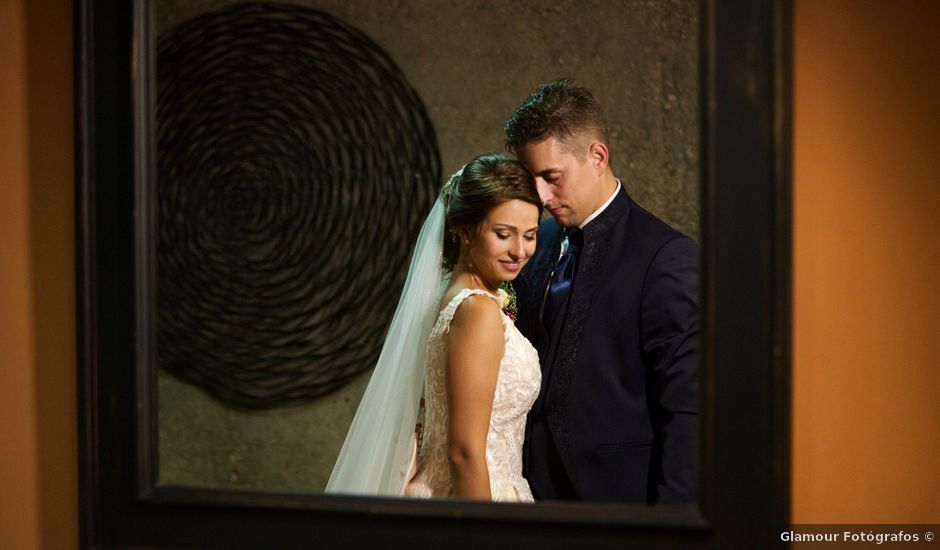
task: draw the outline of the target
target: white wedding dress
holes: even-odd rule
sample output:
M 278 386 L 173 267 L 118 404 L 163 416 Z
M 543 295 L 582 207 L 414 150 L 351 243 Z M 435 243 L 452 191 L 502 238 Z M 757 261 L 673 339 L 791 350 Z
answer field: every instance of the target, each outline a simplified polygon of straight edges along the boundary
M 515 326 L 510 318 L 503 313 L 505 353 L 501 361 L 487 437 L 486 456 L 492 500 L 507 502 L 533 502 L 533 497 L 527 482 L 522 475 L 522 449 L 527 414 L 539 392 L 541 374 L 536 350 Z M 447 455 L 447 401 L 445 376 L 447 333 L 456 310 L 467 297 L 476 294 L 486 295 L 500 302 L 497 298 L 482 289 L 463 289 L 441 310 L 432 328 L 428 342 L 424 396 L 423 436 L 417 459 L 417 471 L 404 491 L 407 496 L 431 498 L 453 497 L 453 483 Z

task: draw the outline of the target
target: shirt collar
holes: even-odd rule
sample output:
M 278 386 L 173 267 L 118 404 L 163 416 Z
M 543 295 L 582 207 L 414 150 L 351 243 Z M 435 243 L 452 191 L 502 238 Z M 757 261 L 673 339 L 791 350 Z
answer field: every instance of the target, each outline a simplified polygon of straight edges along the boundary
M 621 189 L 621 183 L 619 179 L 617 179 L 617 186 L 612 194 L 604 204 L 603 204 L 579 225 L 579 229 L 583 229 L 586 225 L 600 215 L 613 201 Z M 563 236 L 559 254 L 559 257 L 567 251 L 568 245 L 568 240 L 567 236 Z

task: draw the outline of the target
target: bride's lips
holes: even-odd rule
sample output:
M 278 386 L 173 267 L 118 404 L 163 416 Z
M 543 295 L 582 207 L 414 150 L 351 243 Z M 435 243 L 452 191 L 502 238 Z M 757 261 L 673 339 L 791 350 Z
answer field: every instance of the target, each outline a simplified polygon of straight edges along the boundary
M 499 263 L 507 270 L 513 272 L 519 271 L 525 263 L 524 261 L 517 261 L 513 262 L 509 261 L 500 261 Z

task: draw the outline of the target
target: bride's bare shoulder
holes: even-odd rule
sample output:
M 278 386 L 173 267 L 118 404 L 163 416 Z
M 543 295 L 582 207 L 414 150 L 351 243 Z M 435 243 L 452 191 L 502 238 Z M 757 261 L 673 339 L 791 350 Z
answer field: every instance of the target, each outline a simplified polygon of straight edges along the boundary
M 448 288 L 443 293 L 438 309 L 440 311 L 447 307 L 462 291 L 474 288 L 462 282 L 452 282 Z M 460 305 L 458 305 L 458 309 L 465 303 L 477 303 L 482 304 L 495 303 L 494 296 L 490 293 L 482 294 L 477 292 L 468 296 L 462 300 Z M 482 306 L 487 310 L 486 306 Z
M 492 296 L 479 293 L 473 293 L 462 299 L 455 307 L 451 324 L 451 331 L 460 333 L 464 330 L 483 331 L 490 329 L 495 333 L 502 330 L 501 314 L 498 306 Z

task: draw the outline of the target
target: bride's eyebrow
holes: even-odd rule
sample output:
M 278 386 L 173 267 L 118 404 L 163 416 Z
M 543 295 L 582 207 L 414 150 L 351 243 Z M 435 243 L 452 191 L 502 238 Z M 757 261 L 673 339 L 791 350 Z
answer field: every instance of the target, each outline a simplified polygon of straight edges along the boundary
M 494 223 L 493 226 L 494 229 L 508 229 L 514 231 L 518 231 L 517 227 L 513 225 L 504 223 Z M 525 231 L 526 233 L 530 232 L 537 231 L 538 227 L 539 226 L 535 226 Z

